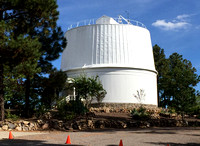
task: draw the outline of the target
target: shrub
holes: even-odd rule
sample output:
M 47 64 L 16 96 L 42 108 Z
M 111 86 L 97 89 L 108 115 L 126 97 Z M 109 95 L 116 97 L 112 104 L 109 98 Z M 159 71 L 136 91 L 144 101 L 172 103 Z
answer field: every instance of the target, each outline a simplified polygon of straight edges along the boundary
M 19 116 L 15 115 L 16 114 L 11 114 L 9 110 L 8 110 L 5 116 L 6 116 L 7 119 L 10 119 L 15 121 L 19 119 Z
M 76 115 L 86 114 L 84 113 L 88 112 L 88 110 L 80 100 L 71 101 L 70 100 L 68 104 L 65 100 L 63 101 L 61 101 L 58 105 L 57 107 L 58 111 L 58 115 L 60 119 L 66 120 L 70 120 L 74 118 L 75 118 Z
M 141 106 L 141 107 L 138 108 L 140 109 L 135 109 L 135 108 L 132 110 L 131 115 L 133 119 L 142 120 L 148 120 L 150 117 L 150 115 L 147 111 L 146 113 L 146 108 L 145 108 Z

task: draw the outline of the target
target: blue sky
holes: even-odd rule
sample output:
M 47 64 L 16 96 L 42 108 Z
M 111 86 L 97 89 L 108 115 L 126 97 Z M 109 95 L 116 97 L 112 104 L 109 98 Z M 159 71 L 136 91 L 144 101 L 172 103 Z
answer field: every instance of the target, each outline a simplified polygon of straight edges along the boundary
M 182 55 L 184 59 L 190 60 L 195 68 L 197 69 L 197 73 L 200 74 L 200 0 L 57 0 L 59 8 L 58 9 L 60 13 L 58 23 L 58 24 L 65 33 L 70 25 L 82 20 L 89 19 L 98 18 L 104 15 L 116 18 L 119 15 L 135 20 L 142 22 L 147 28 L 151 34 L 152 45 L 158 44 L 162 48 L 164 49 L 167 57 L 173 53 L 176 52 Z M 60 70 L 61 57 L 52 63 Z M 198 84 L 197 89 L 200 90 L 200 84 Z

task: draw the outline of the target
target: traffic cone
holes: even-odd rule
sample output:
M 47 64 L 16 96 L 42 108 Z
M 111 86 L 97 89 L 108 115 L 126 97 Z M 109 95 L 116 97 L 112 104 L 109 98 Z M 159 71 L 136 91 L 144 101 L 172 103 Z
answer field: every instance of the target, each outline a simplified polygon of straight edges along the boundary
M 119 145 L 119 146 L 123 146 L 123 143 L 121 138 Z
M 71 144 L 70 138 L 69 134 L 68 136 L 65 144 Z
M 13 136 L 10 130 L 9 135 L 9 139 L 13 139 Z

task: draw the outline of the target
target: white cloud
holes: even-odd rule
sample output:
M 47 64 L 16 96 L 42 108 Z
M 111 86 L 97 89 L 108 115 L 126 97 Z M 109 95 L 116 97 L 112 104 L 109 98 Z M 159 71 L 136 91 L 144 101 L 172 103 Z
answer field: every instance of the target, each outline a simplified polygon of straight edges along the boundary
M 164 20 L 156 20 L 156 22 L 152 23 L 153 26 L 158 27 L 165 30 L 172 30 L 183 29 L 188 28 L 186 27 L 190 24 L 186 22 L 167 22 Z
M 184 22 L 185 18 L 187 18 L 191 16 L 187 14 L 182 14 L 184 15 L 179 15 L 175 18 L 177 19 L 180 20 L 183 20 Z
M 174 30 L 187 29 L 190 24 L 186 19 L 186 18 L 190 17 L 190 15 L 185 14 L 181 15 L 178 15 L 175 20 L 174 18 L 172 21 L 168 21 L 168 23 L 165 19 L 159 20 L 157 20 L 151 24 L 154 26 L 160 28 L 164 30 Z

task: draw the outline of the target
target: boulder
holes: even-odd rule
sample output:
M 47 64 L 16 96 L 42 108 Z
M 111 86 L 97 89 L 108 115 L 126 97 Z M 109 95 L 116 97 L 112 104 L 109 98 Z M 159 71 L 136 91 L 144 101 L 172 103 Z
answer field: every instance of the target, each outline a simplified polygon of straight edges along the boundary
M 24 125 L 27 125 L 31 122 L 28 121 L 23 121 Z
M 49 124 L 47 123 L 45 123 L 42 127 L 43 130 L 48 129 L 49 129 Z
M 20 126 L 19 126 L 15 128 L 15 130 L 20 131 L 22 131 L 22 127 Z
M 8 130 L 8 125 L 3 125 L 2 128 L 4 130 Z
M 9 130 L 10 129 L 15 129 L 16 125 L 12 123 L 8 123 Z
M 94 129 L 94 125 L 92 120 L 88 120 L 87 126 L 92 129 Z
M 23 126 L 23 131 L 29 131 L 29 128 L 25 126 Z

